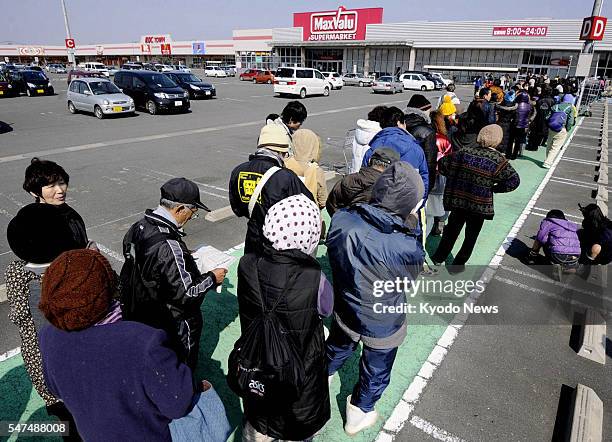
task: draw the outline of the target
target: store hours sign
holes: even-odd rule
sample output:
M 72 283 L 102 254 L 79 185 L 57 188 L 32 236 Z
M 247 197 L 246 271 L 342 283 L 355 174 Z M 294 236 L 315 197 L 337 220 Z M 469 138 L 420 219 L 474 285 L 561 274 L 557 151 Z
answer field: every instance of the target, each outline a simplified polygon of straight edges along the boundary
M 303 41 L 328 41 L 351 40 L 365 40 L 366 36 L 366 28 L 368 24 L 378 24 L 382 23 L 383 8 L 370 8 L 354 9 L 348 10 L 344 6 L 340 6 L 337 10 L 331 11 L 308 12 L 302 13 L 294 13 L 294 27 L 301 27 L 303 30 Z

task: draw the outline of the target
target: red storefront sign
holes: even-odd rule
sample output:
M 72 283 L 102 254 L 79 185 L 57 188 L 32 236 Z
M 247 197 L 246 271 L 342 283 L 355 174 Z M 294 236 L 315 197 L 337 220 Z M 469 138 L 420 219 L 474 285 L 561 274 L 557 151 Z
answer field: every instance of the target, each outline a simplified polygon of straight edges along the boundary
M 596 41 L 603 40 L 605 28 L 607 22 L 607 18 L 598 16 L 591 16 L 593 17 L 588 17 L 583 20 L 583 24 L 581 30 L 580 40 L 587 40 Z
M 548 26 L 497 26 L 493 27 L 492 36 L 508 36 L 531 37 L 542 37 L 547 36 Z
M 171 45 L 170 43 L 160 44 L 161 54 L 164 55 L 171 55 Z
M 340 6 L 338 10 L 330 11 L 294 13 L 294 27 L 303 27 L 303 41 L 323 41 L 346 40 L 365 40 L 366 34 L 366 26 L 369 24 L 378 24 L 382 23 L 383 8 L 367 8 L 347 10 L 344 6 Z

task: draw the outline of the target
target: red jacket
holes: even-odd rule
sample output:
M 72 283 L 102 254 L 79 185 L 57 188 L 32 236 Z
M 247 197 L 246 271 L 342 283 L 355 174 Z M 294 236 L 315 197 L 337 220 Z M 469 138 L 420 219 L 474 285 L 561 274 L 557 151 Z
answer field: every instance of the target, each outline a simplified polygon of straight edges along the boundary
M 436 143 L 438 151 L 437 157 L 437 161 L 439 161 L 446 156 L 452 153 L 452 145 L 449 139 L 444 135 L 436 132 Z

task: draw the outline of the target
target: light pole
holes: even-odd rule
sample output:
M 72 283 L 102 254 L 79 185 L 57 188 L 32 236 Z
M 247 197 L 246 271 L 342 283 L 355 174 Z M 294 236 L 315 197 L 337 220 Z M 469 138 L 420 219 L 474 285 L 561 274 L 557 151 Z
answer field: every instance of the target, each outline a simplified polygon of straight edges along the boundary
M 594 50 L 594 40 L 586 40 L 583 47 L 581 54 L 593 54 Z M 603 0 L 594 0 L 594 2 L 591 16 L 600 16 L 603 4 Z M 580 89 L 580 93 L 576 104 L 576 108 L 579 112 L 585 88 L 586 82 L 586 76 L 581 83 Z
M 60 0 L 61 2 L 63 12 L 66 34 L 67 38 L 70 39 L 72 38 L 71 35 L 68 18 L 65 2 L 65 0 Z M 68 58 L 69 62 L 72 62 L 73 68 L 74 69 L 76 69 L 76 59 L 74 53 L 74 49 L 68 49 Z

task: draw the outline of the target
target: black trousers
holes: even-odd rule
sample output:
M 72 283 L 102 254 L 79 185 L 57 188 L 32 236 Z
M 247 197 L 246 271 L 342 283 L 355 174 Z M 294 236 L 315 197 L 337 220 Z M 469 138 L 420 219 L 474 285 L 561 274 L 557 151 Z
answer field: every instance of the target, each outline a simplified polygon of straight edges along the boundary
M 463 265 L 469 260 L 485 220 L 484 215 L 474 214 L 465 210 L 452 210 L 450 214 L 442 235 L 442 238 L 438 247 L 431 259 L 436 263 L 444 263 L 451 252 L 464 225 L 466 226 L 465 236 L 463 244 L 454 259 L 453 265 Z
M 511 134 L 509 144 L 507 149 L 506 156 L 509 159 L 516 159 L 521 153 L 521 145 L 525 145 L 527 138 L 527 128 L 519 128 L 515 127 L 511 129 Z

